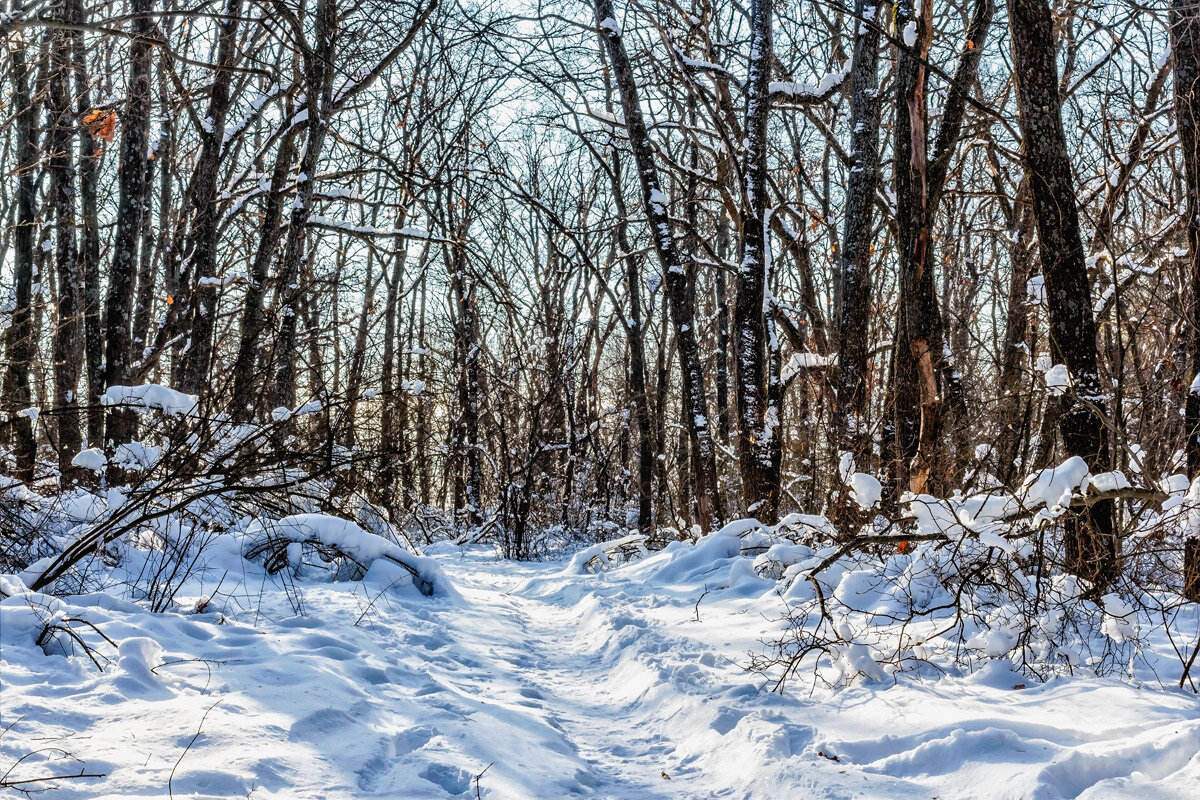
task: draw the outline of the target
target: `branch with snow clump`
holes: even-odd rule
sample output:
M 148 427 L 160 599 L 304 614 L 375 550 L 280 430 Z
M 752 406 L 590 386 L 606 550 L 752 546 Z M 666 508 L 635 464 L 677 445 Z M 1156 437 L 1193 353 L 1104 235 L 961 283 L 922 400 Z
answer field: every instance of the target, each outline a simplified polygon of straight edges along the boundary
M 423 595 L 450 594 L 451 590 L 440 568 L 434 560 L 412 554 L 381 536 L 367 532 L 353 522 L 324 514 L 299 514 L 257 525 L 247 532 L 242 548 L 243 556 L 250 560 L 263 559 L 269 571 L 277 572 L 293 560 L 289 545 L 315 545 L 352 560 L 366 573 L 375 561 L 382 560 L 398 565 L 410 575 L 414 584 Z

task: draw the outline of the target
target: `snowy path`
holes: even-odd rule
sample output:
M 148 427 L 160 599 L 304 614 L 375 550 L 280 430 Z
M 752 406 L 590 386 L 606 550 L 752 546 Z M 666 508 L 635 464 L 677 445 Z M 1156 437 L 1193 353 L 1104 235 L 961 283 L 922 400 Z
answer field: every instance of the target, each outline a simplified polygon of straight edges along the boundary
M 122 646 L 102 675 L 85 658 L 64 659 L 21 644 L 15 625 L 7 626 L 1 658 L 4 686 L 0 771 L 31 749 L 54 747 L 70 753 L 103 780 L 61 781 L 48 798 L 342 798 L 413 800 L 476 796 L 498 800 L 702 800 L 706 798 L 1059 798 L 1190 798 L 1200 774 L 1200 704 L 1191 696 L 1103 680 L 1058 681 L 1014 692 L 1015 675 L 1001 668 L 971 678 L 847 689 L 837 694 L 799 698 L 766 693 L 740 665 L 774 625 L 775 600 L 766 583 L 707 593 L 695 621 L 695 605 L 706 587 L 729 582 L 729 563 L 702 564 L 695 570 L 660 570 L 666 555 L 601 575 L 565 575 L 562 564 L 522 565 L 444 551 L 438 558 L 461 597 L 430 600 L 365 584 L 306 584 L 292 597 L 250 573 L 225 603 L 225 615 L 153 615 L 104 594 L 76 599 L 69 611 L 97 623 Z M 21 775 L 62 774 L 66 766 L 30 761 Z

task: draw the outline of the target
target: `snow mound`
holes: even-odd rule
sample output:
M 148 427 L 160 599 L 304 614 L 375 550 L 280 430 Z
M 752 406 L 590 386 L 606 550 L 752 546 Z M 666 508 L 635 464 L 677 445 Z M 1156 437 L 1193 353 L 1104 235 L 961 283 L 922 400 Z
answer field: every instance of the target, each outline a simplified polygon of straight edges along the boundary
M 564 572 L 571 574 L 582 574 L 603 571 L 623 563 L 645 556 L 649 552 L 644 544 L 647 537 L 641 534 L 632 534 L 624 537 L 595 544 L 585 548 L 574 555 Z
M 324 514 L 298 514 L 267 522 L 254 524 L 246 531 L 241 552 L 250 561 L 262 560 L 270 571 L 277 571 L 286 566 L 299 568 L 304 544 L 324 547 L 327 554 L 343 556 L 351 560 L 357 569 L 355 577 L 371 579 L 389 585 L 413 584 L 423 594 L 455 595 L 453 589 L 435 560 L 413 554 L 381 536 L 367 532 L 351 521 Z

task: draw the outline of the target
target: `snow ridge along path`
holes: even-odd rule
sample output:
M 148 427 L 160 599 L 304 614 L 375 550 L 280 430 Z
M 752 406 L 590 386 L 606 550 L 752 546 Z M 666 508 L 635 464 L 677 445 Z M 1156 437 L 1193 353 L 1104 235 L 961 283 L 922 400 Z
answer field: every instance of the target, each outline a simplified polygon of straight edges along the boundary
M 1106 680 L 1065 679 L 1014 691 L 1023 679 L 998 664 L 969 678 L 859 686 L 838 692 L 799 697 L 771 694 L 742 665 L 779 624 L 774 585 L 731 569 L 732 559 L 699 564 L 678 548 L 601 575 L 574 575 L 561 564 L 513 564 L 478 551 L 443 550 L 437 558 L 459 596 L 437 599 L 366 583 L 304 583 L 286 592 L 250 572 L 218 614 L 154 614 L 105 594 L 71 598 L 63 611 L 93 621 L 120 645 L 103 675 L 83 656 L 46 655 L 21 634 L 20 596 L 3 601 L 1 771 L 30 751 L 58 748 L 104 779 L 59 781 L 45 797 L 76 798 L 424 798 L 471 797 L 549 800 L 572 797 L 635 800 L 718 798 L 1186 798 L 1200 785 L 1200 705 L 1193 696 Z M 22 762 L 10 777 L 69 773 L 79 763 L 35 758 Z

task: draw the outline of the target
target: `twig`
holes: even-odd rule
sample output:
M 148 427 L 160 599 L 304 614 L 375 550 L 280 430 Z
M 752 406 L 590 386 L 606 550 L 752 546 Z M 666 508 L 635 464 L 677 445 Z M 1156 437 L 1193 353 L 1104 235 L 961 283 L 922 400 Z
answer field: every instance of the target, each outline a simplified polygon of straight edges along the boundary
M 201 733 L 203 725 L 208 715 L 221 701 L 219 699 L 207 709 L 201 719 L 196 732 L 183 751 L 173 767 L 168 780 L 168 787 L 169 797 L 173 800 L 173 777 L 179 765 Z
M 694 621 L 698 623 L 701 622 L 699 611 L 699 607 L 701 602 L 707 594 L 711 591 L 706 583 L 704 592 L 700 595 L 695 604 L 694 609 Z
M 474 776 L 473 780 L 475 784 L 476 796 L 477 800 L 481 800 L 481 796 L 480 781 L 482 777 L 495 762 L 491 762 L 479 773 Z

